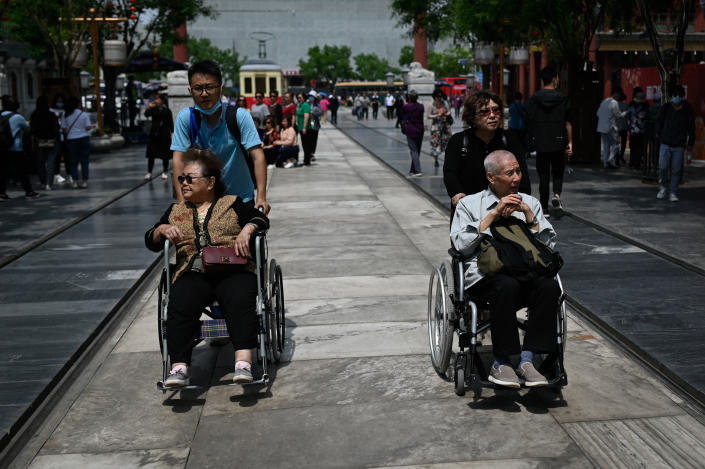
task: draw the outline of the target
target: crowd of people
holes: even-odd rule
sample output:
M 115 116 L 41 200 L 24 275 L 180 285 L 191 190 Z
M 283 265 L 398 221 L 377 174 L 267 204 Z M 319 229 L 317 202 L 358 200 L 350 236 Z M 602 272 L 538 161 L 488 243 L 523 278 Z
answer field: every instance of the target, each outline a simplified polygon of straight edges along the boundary
M 57 92 L 50 106 L 48 97 L 43 95 L 37 98 L 35 109 L 31 114 L 29 122 L 18 112 L 19 104 L 14 97 L 7 95 L 2 96 L 2 113 L 0 117 L 0 152 L 0 201 L 5 201 L 10 199 L 7 193 L 7 186 L 11 179 L 20 184 L 25 193 L 25 198 L 32 199 L 40 197 L 40 193 L 34 190 L 30 177 L 32 162 L 39 180 L 40 190 L 50 191 L 58 186 L 65 184 L 75 189 L 84 189 L 88 187 L 90 155 L 90 133 L 95 127 L 88 115 L 81 107 L 79 98 L 71 96 L 66 99 L 63 94 Z M 65 174 L 61 175 L 61 161 L 64 162 Z

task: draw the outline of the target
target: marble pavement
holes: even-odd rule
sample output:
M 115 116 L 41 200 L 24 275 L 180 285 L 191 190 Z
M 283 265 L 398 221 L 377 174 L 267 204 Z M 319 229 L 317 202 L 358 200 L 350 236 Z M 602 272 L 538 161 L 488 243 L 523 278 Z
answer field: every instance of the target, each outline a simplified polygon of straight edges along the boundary
M 425 322 L 427 281 L 431 267 L 446 259 L 448 214 L 416 191 L 410 184 L 336 129 L 328 127 L 321 131 L 316 163 L 308 168 L 273 170 L 269 192 L 272 205 L 269 252 L 283 267 L 287 313 L 287 353 L 269 389 L 249 391 L 226 385 L 232 376 L 232 349 L 198 346 L 194 361 L 194 381 L 208 385 L 202 390 L 163 395 L 154 388 L 160 372 L 156 325 L 155 274 L 135 296 L 116 333 L 97 354 L 92 374 L 76 384 L 66 401 L 16 460 L 13 467 L 49 468 L 98 467 L 321 467 L 535 468 L 541 467 L 697 467 L 705 457 L 705 418 L 660 381 L 577 318 L 570 314 L 567 365 L 570 383 L 561 397 L 548 392 L 483 392 L 479 398 L 454 396 L 452 384 L 439 379 L 430 366 Z

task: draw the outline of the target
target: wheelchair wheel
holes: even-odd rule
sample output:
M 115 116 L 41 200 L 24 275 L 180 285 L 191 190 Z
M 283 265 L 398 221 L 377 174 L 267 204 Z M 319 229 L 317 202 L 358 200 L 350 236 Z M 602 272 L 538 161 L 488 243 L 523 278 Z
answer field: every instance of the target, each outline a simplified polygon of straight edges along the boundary
M 456 395 L 461 396 L 465 396 L 465 368 L 460 364 L 456 364 L 455 369 L 454 377 L 455 387 L 455 391 Z
M 452 322 L 453 316 L 452 312 L 454 307 L 450 294 L 454 284 L 454 278 L 452 268 L 448 261 L 444 261 L 441 266 L 433 271 L 429 282 L 428 301 L 428 324 L 429 342 L 433 367 L 439 375 L 444 377 L 449 364 L 454 330 Z
M 274 356 L 277 362 L 283 352 L 285 340 L 285 307 L 284 300 L 283 277 L 280 267 L 273 258 L 269 264 L 270 301 L 272 317 L 271 325 L 274 330 L 271 336 Z

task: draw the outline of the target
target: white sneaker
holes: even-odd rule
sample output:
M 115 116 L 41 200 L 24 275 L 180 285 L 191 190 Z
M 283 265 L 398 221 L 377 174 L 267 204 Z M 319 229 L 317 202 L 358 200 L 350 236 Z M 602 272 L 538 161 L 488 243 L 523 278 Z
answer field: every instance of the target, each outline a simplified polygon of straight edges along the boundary
M 83 180 L 79 185 L 80 188 L 84 188 L 84 189 L 88 187 L 87 181 Z
M 45 185 L 45 188 L 43 188 L 47 191 L 51 191 L 52 189 L 50 185 Z
M 149 171 L 144 177 L 145 180 L 150 180 L 152 177 L 152 175 Z
M 57 184 L 62 184 L 67 181 L 66 180 L 66 179 L 61 176 L 60 174 L 56 174 L 54 177 L 54 183 Z
M 664 187 L 662 186 L 659 190 L 656 197 L 658 198 L 656 199 L 664 199 L 666 195 L 667 191 L 666 187 Z
M 64 180 L 70 184 L 73 184 L 73 179 L 71 175 L 67 175 L 66 179 Z
M 78 189 L 78 183 L 75 181 L 71 181 L 71 185 L 73 189 Z
M 294 163 L 290 161 L 291 162 L 287 162 L 284 166 L 285 169 L 289 169 L 293 167 L 294 165 Z
M 669 197 L 670 202 L 678 202 L 679 200 L 679 199 L 676 194 L 672 193 L 671 193 Z
M 160 176 L 162 180 L 166 180 L 168 179 L 168 175 L 166 173 L 162 173 L 161 176 Z

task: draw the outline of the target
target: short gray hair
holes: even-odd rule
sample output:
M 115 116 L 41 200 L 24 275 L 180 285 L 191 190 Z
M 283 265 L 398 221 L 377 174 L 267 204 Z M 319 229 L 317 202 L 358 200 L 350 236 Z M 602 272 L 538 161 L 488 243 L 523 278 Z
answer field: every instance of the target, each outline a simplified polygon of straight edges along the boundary
M 496 150 L 487 155 L 484 161 L 484 168 L 486 173 L 490 173 L 497 174 L 501 168 L 501 164 L 504 159 L 511 158 L 517 160 L 514 154 L 506 150 Z

